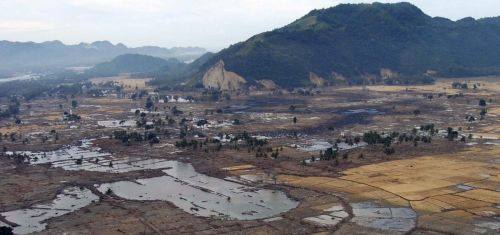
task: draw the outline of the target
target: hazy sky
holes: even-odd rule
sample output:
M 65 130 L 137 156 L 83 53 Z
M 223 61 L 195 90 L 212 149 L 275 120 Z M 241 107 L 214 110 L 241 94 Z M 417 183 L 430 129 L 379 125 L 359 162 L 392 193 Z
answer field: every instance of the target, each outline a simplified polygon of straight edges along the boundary
M 0 40 L 25 41 L 34 41 L 59 40 L 71 44 L 101 40 L 108 40 L 114 43 L 122 42 L 130 46 L 155 45 L 167 47 L 180 46 L 201 46 L 214 51 L 246 39 L 255 34 L 280 27 L 306 14 L 313 9 L 328 7 L 343 3 L 373 2 L 360 0 L 345 1 L 341 0 L 0 0 Z M 500 15 L 500 0 L 409 0 L 430 16 L 443 16 L 455 20 L 468 16 L 479 18 Z M 381 0 L 378 2 L 399 2 Z

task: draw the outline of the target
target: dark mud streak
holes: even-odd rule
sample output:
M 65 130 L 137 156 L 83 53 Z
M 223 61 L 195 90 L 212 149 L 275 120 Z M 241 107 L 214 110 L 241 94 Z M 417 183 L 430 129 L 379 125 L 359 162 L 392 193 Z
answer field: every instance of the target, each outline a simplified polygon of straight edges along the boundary
M 273 108 L 277 105 L 303 105 L 307 102 L 301 99 L 287 98 L 264 98 L 259 97 L 248 100 L 243 104 L 249 107 L 249 109 L 256 108 L 269 107 Z
M 369 114 L 354 114 L 352 115 L 347 115 L 341 118 L 342 119 L 331 120 L 316 127 L 308 128 L 304 128 L 296 130 L 288 130 L 272 131 L 258 132 L 253 134 L 266 136 L 271 137 L 294 137 L 294 133 L 300 134 L 304 134 L 311 135 L 324 133 L 325 130 L 330 127 L 339 128 L 357 124 L 363 125 L 367 125 L 372 123 L 371 117 L 375 115 Z
M 2 222 L 12 227 L 15 227 L 20 226 L 18 225 L 7 220 L 6 220 L 4 216 L 0 215 L 0 222 Z
M 134 209 L 130 209 L 126 207 L 121 205 L 121 198 L 120 198 L 113 193 L 110 195 L 105 194 L 96 189 L 94 185 L 90 183 L 69 183 L 64 186 L 64 187 L 73 186 L 79 187 L 83 187 L 88 189 L 93 193 L 99 197 L 101 201 L 105 201 L 113 206 L 114 206 L 127 211 L 137 217 L 140 222 L 147 227 L 151 229 L 154 233 L 159 234 L 163 234 L 160 230 L 150 223 L 143 217 L 139 215 L 138 216 L 138 211 Z
M 415 233 L 419 231 L 432 232 L 447 235 L 456 235 L 456 233 L 448 232 L 446 231 L 429 228 L 421 227 L 418 226 L 418 218 L 417 216 L 416 225 L 413 229 L 412 229 L 404 234 L 406 235 L 410 235 Z

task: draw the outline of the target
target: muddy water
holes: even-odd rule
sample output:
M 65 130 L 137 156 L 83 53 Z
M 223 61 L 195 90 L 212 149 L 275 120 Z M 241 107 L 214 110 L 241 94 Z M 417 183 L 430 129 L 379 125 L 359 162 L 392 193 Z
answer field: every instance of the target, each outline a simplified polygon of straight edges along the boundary
M 219 217 L 231 219 L 246 220 L 253 220 L 273 217 L 296 207 L 299 203 L 290 199 L 283 193 L 279 191 L 255 188 L 239 184 L 197 173 L 190 164 L 174 161 L 170 161 L 170 169 L 164 171 L 166 176 L 144 179 L 140 179 L 135 182 L 125 181 L 117 182 L 98 186 L 98 190 L 104 193 L 111 189 L 114 194 L 122 198 L 133 200 L 159 200 L 168 201 L 187 212 L 196 215 L 206 217 Z
M 128 181 L 109 183 L 95 186 L 105 194 L 109 187 L 116 196 L 131 200 L 162 200 L 171 202 L 188 213 L 206 217 L 216 216 L 242 220 L 252 220 L 273 217 L 296 207 L 299 203 L 290 199 L 282 192 L 273 190 L 259 189 L 197 173 L 190 164 L 160 159 L 126 158 L 117 158 L 108 153 L 102 152 L 100 148 L 94 147 L 91 140 L 83 140 L 80 146 L 68 146 L 59 150 L 48 152 L 17 152 L 15 153 L 28 155 L 30 164 L 49 164 L 53 167 L 59 167 L 69 171 L 75 171 L 79 170 L 114 173 L 118 173 L 150 169 L 164 169 L 165 176 Z M 38 213 L 36 210 L 29 213 Z
M 109 128 L 128 127 L 135 127 L 136 125 L 136 121 L 134 120 L 110 120 L 106 121 L 98 121 L 98 126 L 101 126 Z
M 315 152 L 324 151 L 328 149 L 329 148 L 333 148 L 334 150 L 338 148 L 339 151 L 348 150 L 357 148 L 361 148 L 367 145 L 367 143 L 365 142 L 354 143 L 351 145 L 345 142 L 343 142 L 337 143 L 336 147 L 328 142 L 323 140 L 319 140 L 313 139 L 312 140 L 305 142 L 307 143 L 303 146 L 298 146 L 298 149 L 309 152 Z M 305 158 L 304 163 L 309 164 L 316 161 L 320 161 L 322 159 L 319 157 L 315 157 L 313 158 L 306 159 Z
M 393 208 L 389 207 L 384 207 L 371 202 L 362 202 L 358 203 L 351 203 L 353 217 L 350 221 L 362 226 L 391 232 L 390 233 L 402 234 L 407 233 L 413 229 L 416 225 L 417 213 L 410 208 L 402 207 Z M 307 223 L 311 223 L 318 226 L 329 227 L 334 227 L 349 216 L 349 215 L 342 206 L 338 205 L 324 210 L 324 211 L 329 213 L 306 218 L 302 220 Z
M 43 231 L 47 225 L 46 220 L 64 215 L 80 209 L 91 204 L 91 203 L 99 200 L 99 197 L 92 193 L 89 189 L 76 187 L 68 187 L 50 203 L 40 204 L 35 205 L 29 208 L 1 213 L 2 216 L 8 221 L 19 225 L 13 228 L 13 232 L 16 234 L 25 234 Z
M 161 159 L 126 158 L 117 158 L 108 153 L 100 151 L 101 149 L 92 145 L 92 140 L 85 139 L 87 140 L 82 140 L 82 144 L 78 146 L 68 146 L 55 151 L 43 152 L 34 152 L 24 151 L 14 152 L 17 154 L 23 154 L 29 156 L 29 163 L 33 165 L 44 164 L 51 164 L 52 167 L 59 167 L 69 171 L 76 171 L 81 170 L 88 171 L 114 173 L 121 173 L 141 170 L 156 169 L 163 169 L 168 167 L 169 165 L 168 161 Z M 77 161 L 82 161 L 78 163 Z
M 383 207 L 370 202 L 362 202 L 360 203 L 352 203 L 351 206 L 353 209 L 354 218 L 351 221 L 356 223 L 362 226 L 374 228 L 382 230 L 396 231 L 397 232 L 406 233 L 415 227 L 417 215 L 416 212 L 409 208 L 404 207 L 398 208 Z
M 309 152 L 324 151 L 330 148 L 334 147 L 334 145 L 326 141 L 322 140 L 310 139 L 312 140 L 307 140 L 304 146 L 298 146 L 299 149 L 305 151 Z M 337 148 L 342 151 L 343 150 L 347 150 L 366 146 L 368 144 L 364 142 L 355 143 L 352 145 L 347 144 L 349 143 L 343 142 L 339 142 L 341 143 L 337 143 Z
M 299 149 L 304 151 L 311 152 L 322 151 L 327 149 L 333 147 L 333 145 L 326 141 L 313 139 L 311 140 L 306 142 L 306 146 L 299 146 Z
M 343 112 L 343 114 L 350 115 L 361 114 L 365 113 L 366 114 L 382 114 L 384 113 L 377 110 L 378 109 L 370 108 L 362 108 L 360 109 L 351 109 Z

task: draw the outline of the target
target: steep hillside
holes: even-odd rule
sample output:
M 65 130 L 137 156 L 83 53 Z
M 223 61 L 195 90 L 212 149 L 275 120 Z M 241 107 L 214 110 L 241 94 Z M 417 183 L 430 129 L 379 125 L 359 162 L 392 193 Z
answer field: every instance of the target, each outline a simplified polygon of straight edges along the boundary
M 162 69 L 153 73 L 148 74 L 149 76 L 155 78 L 149 83 L 151 84 L 166 89 L 175 87 L 178 88 L 191 87 L 198 86 L 202 87 L 202 83 L 197 81 L 198 76 L 201 79 L 203 75 L 200 68 L 215 55 L 211 52 L 207 52 L 199 58 L 191 63 L 184 65 L 186 66 L 177 67 L 177 69 Z
M 244 42 L 236 44 L 216 54 L 200 67 L 192 78 L 193 83 L 201 84 L 204 73 L 222 60 L 225 65 L 225 70 L 236 73 L 251 83 L 261 80 L 271 80 L 281 86 L 288 87 L 310 85 L 319 81 L 327 83 L 415 83 L 431 81 L 430 76 L 464 76 L 494 74 L 500 73 L 500 18 L 492 18 L 476 20 L 469 17 L 455 22 L 444 18 L 433 18 L 425 14 L 418 8 L 408 3 L 387 4 L 376 3 L 372 4 L 344 4 L 331 8 L 313 11 L 300 19 L 282 28 L 257 35 Z

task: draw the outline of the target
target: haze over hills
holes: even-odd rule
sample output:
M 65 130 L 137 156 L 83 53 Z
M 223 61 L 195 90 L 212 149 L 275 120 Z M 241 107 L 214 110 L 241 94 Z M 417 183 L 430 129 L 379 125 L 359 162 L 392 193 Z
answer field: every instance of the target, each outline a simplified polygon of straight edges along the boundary
M 66 45 L 59 41 L 50 41 L 41 43 L 0 41 L 0 69 L 3 73 L 12 72 L 16 72 L 22 70 L 40 70 L 69 67 L 70 66 L 91 66 L 98 63 L 109 61 L 117 56 L 125 54 L 137 54 L 148 55 L 166 59 L 175 58 L 181 61 L 190 61 L 195 59 L 206 53 L 205 49 L 196 47 L 178 48 L 173 48 L 169 49 L 155 46 L 148 46 L 133 48 L 128 47 L 123 44 L 119 43 L 115 45 L 107 41 L 98 41 L 91 43 L 81 43 L 77 45 Z
M 99 63 L 90 69 L 86 70 L 85 73 L 88 77 L 103 77 L 114 76 L 123 73 L 129 73 L 139 75 L 148 75 L 161 74 L 165 76 L 170 73 L 183 70 L 188 65 L 174 58 L 166 59 L 146 55 L 136 54 L 124 54 L 126 55 L 121 55 L 108 62 Z
M 334 84 L 403 84 L 432 82 L 435 77 L 456 77 L 500 74 L 500 17 L 479 19 L 467 18 L 456 21 L 438 17 L 430 17 L 410 3 L 374 4 L 343 4 L 330 8 L 312 11 L 303 17 L 282 28 L 256 35 L 246 41 L 238 43 L 215 54 L 207 53 L 205 49 L 195 47 L 187 48 L 165 48 L 150 46 L 131 48 L 119 43 L 115 45 L 107 41 L 66 45 L 58 41 L 38 43 L 0 41 L 0 75 L 23 70 L 43 70 L 76 66 L 95 66 L 85 74 L 92 76 L 111 76 L 121 73 L 132 73 L 156 78 L 152 83 L 161 86 L 175 86 L 182 84 L 192 87 L 209 87 L 223 89 L 266 84 L 272 86 L 291 87 Z M 196 59 L 192 64 L 184 63 Z
M 331 8 L 312 11 L 307 15 L 284 27 L 254 36 L 246 41 L 231 46 L 216 54 L 194 71 L 184 74 L 184 79 L 190 79 L 190 85 L 201 85 L 206 79 L 202 79 L 210 69 L 223 64 L 222 70 L 233 72 L 245 79 L 251 85 L 260 80 L 273 81 L 280 86 L 287 87 L 309 85 L 313 83 L 336 83 L 340 82 L 353 84 L 383 82 L 388 83 L 417 83 L 431 81 L 430 76 L 466 76 L 500 74 L 500 17 L 475 20 L 471 18 L 454 21 L 443 18 L 429 16 L 410 3 L 385 4 L 374 3 L 372 4 L 342 4 Z M 214 73 L 208 78 L 216 80 L 224 80 L 223 73 Z

